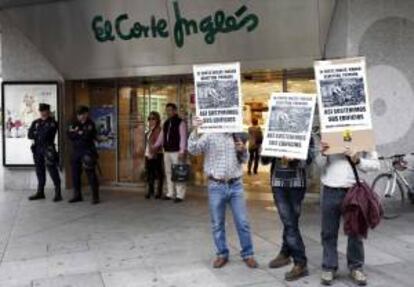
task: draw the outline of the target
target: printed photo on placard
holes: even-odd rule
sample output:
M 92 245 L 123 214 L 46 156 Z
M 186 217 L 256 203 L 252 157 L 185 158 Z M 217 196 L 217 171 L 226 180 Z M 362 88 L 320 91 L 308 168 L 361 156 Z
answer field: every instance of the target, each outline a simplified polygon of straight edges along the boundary
M 308 151 L 311 135 L 316 99 L 316 95 L 312 94 L 292 93 L 274 93 L 269 101 L 269 112 L 262 149 L 262 155 L 272 157 L 299 159 L 305 160 L 308 155 Z
M 242 121 L 243 121 L 242 112 L 242 101 L 240 75 L 240 63 L 230 63 L 227 64 L 196 65 L 193 69 L 194 73 L 196 109 L 196 115 L 203 119 L 204 124 L 198 130 L 202 133 L 240 132 L 243 130 Z
M 3 164 L 6 166 L 34 166 L 33 156 L 31 150 L 32 141 L 28 139 L 28 130 L 32 122 L 39 117 L 39 103 L 45 103 L 51 105 L 51 112 L 57 121 L 58 111 L 58 87 L 57 83 L 27 83 L 5 82 L 2 84 L 3 98 Z M 58 140 L 56 136 L 56 144 Z

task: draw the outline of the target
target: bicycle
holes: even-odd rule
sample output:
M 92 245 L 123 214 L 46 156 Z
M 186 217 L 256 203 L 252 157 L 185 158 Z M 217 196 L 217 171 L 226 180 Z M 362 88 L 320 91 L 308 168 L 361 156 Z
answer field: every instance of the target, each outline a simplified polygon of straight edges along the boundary
M 374 180 L 371 188 L 376 192 L 380 199 L 384 212 L 383 218 L 388 219 L 393 219 L 400 216 L 405 204 L 406 192 L 412 204 L 414 204 L 414 190 L 410 185 L 402 173 L 404 171 L 409 171 L 414 172 L 414 167 L 408 166 L 408 162 L 404 159 L 405 155 L 403 154 L 388 157 L 380 157 L 379 159 L 384 161 L 386 165 L 387 171 L 378 175 Z

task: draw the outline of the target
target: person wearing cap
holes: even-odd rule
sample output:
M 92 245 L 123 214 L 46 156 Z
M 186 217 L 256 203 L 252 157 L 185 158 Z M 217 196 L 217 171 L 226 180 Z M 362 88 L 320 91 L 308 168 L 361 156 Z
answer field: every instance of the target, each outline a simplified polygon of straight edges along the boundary
M 74 197 L 68 202 L 73 203 L 83 201 L 81 190 L 81 175 L 83 170 L 85 170 L 92 192 L 92 203 L 97 205 L 100 201 L 99 196 L 99 183 L 96 171 L 96 167 L 98 159 L 98 154 L 95 145 L 95 141 L 97 136 L 97 132 L 95 124 L 89 117 L 89 108 L 85 106 L 81 106 L 77 109 L 76 116 L 76 120 L 70 124 L 68 134 L 69 138 L 72 142 L 73 151 L 71 165 L 72 163 L 72 177 L 74 189 Z
M 38 188 L 36 193 L 28 198 L 31 200 L 36 200 L 45 199 L 45 195 L 44 190 L 46 182 L 46 169 L 47 169 L 54 184 L 55 192 L 54 201 L 57 202 L 62 200 L 61 189 L 61 182 L 58 168 L 59 158 L 55 144 L 55 139 L 58 129 L 58 125 L 55 119 L 51 116 L 50 105 L 42 103 L 39 107 L 40 118 L 35 120 L 32 122 L 28 132 L 28 138 L 33 140 L 32 150 L 36 169 L 36 174 L 38 181 Z

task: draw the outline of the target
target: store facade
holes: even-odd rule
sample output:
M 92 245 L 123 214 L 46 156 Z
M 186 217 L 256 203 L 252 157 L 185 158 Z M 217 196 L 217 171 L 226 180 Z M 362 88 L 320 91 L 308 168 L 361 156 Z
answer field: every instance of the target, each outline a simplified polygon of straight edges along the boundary
M 93 116 L 95 110 L 113 109 L 113 123 L 98 124 L 98 129 L 109 130 L 114 132 L 116 139 L 116 145 L 100 149 L 102 180 L 111 185 L 132 185 L 142 182 L 144 173 L 144 156 L 145 134 L 148 114 L 152 111 L 158 111 L 165 120 L 165 104 L 171 102 L 178 104 L 180 116 L 190 123 L 192 116 L 195 112 L 194 101 L 194 87 L 192 74 L 162 76 L 83 80 L 66 81 L 66 99 L 64 113 L 69 116 L 76 105 L 83 104 L 91 106 Z M 314 93 L 313 71 L 308 69 L 299 69 L 286 71 L 260 71 L 244 73 L 242 87 L 244 103 L 244 124 L 246 132 L 253 117 L 259 119 L 259 124 L 264 125 L 268 109 L 267 103 L 271 93 L 285 91 Z M 203 182 L 201 159 L 192 157 L 192 162 L 197 184 Z M 100 123 L 100 119 L 94 119 Z
M 383 80 L 388 74 L 406 86 L 405 94 L 397 93 L 397 98 L 412 95 L 410 80 L 403 81 L 411 71 L 397 73 L 384 64 L 382 55 L 372 52 L 391 48 L 376 35 L 391 24 L 396 36 L 405 34 L 409 28 L 402 19 L 414 19 L 407 0 L 394 1 L 392 7 L 385 1 L 277 0 L 246 1 L 236 0 L 152 0 L 75 0 L 71 1 L 49 1 L 45 4 L 6 8 L 0 12 L 3 38 L 3 79 L 13 81 L 58 80 L 61 85 L 61 129 L 71 117 L 77 104 L 86 104 L 97 110 L 113 109 L 116 119 L 114 123 L 107 116 L 102 125 L 116 130 L 116 145 L 101 150 L 103 180 L 113 184 L 136 184 L 142 180 L 143 156 L 143 139 L 147 115 L 150 110 L 162 111 L 166 102 L 177 102 L 182 117 L 191 117 L 193 110 L 192 64 L 241 61 L 246 126 L 253 116 L 263 120 L 266 116 L 266 104 L 271 92 L 286 91 L 315 92 L 312 67 L 313 61 L 321 58 L 367 55 L 370 66 L 371 86 L 375 117 L 373 122 L 388 123 L 392 116 L 384 112 L 385 107 L 393 107 L 385 95 L 377 92 L 386 89 L 392 93 L 393 85 Z M 5 170 L 6 188 L 35 187 L 35 181 L 32 170 Z M 406 114 L 408 129 L 398 138 L 380 136 L 379 148 L 389 153 L 395 151 L 390 145 L 402 144 L 407 151 L 412 122 Z M 384 23 L 371 29 L 381 18 L 395 15 L 397 20 Z M 412 44 L 399 38 L 394 42 L 397 50 Z M 61 148 L 65 153 L 65 171 L 67 171 L 68 146 L 64 141 Z M 410 59 L 408 53 L 403 60 L 392 54 L 401 64 Z M 69 173 L 65 172 L 67 186 L 70 187 Z
M 127 185 L 141 182 L 144 164 L 144 132 L 149 111 L 156 110 L 163 114 L 165 102 L 174 102 L 178 104 L 182 117 L 190 117 L 194 113 L 193 100 L 192 64 L 240 61 L 243 73 L 243 90 L 246 114 L 245 125 L 249 124 L 252 114 L 264 122 L 267 100 L 272 92 L 283 91 L 315 91 L 312 86 L 313 74 L 311 69 L 313 60 L 321 58 L 334 5 L 332 1 L 313 0 L 309 1 L 288 0 L 251 2 L 247 1 L 170 1 L 165 0 L 145 1 L 76 0 L 72 1 L 54 1 L 44 4 L 9 8 L 2 11 L 3 34 L 18 46 L 29 46 L 37 56 L 23 64 L 10 40 L 9 61 L 4 66 L 6 80 L 58 80 L 61 84 L 61 130 L 70 119 L 77 104 L 86 104 L 98 112 L 113 110 L 114 117 L 99 123 L 106 131 L 109 126 L 116 134 L 116 144 L 100 149 L 102 180 L 109 184 Z M 16 69 L 19 65 L 38 66 L 46 65 L 44 76 L 39 72 Z M 27 175 L 31 178 L 28 184 L 33 187 L 35 181 L 29 170 L 7 170 L 5 173 Z M 68 172 L 68 144 L 64 140 L 61 147 L 64 152 L 64 170 Z M 194 169 L 201 171 L 199 160 L 193 159 Z M 65 171 L 66 185 L 70 187 L 70 174 Z M 22 183 L 12 182 L 5 185 L 16 188 Z M 298 16 L 296 20 L 286 16 L 290 13 Z

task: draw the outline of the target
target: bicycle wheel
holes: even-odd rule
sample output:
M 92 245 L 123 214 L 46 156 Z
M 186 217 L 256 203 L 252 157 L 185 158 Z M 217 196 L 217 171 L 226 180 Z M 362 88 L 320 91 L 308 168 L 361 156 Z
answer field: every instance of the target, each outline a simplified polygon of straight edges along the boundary
M 404 206 L 405 200 L 404 191 L 400 182 L 397 179 L 395 187 L 394 192 L 391 193 L 392 185 L 392 174 L 381 174 L 377 176 L 373 183 L 372 188 L 376 194 L 379 196 L 384 212 L 383 218 L 388 219 L 392 219 L 396 218 L 400 216 Z
M 414 205 L 414 191 L 412 187 L 408 186 L 406 189 L 407 193 L 407 197 L 410 203 Z

